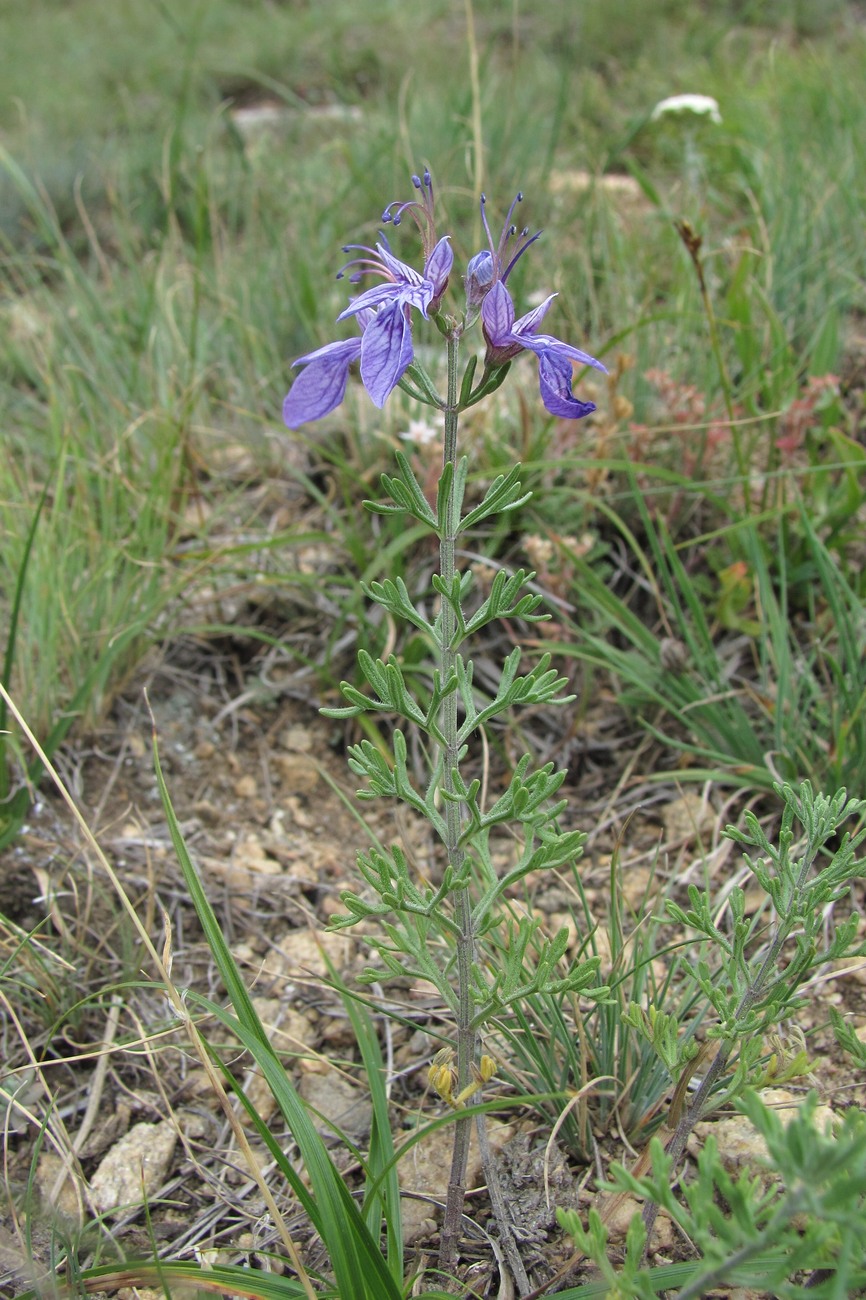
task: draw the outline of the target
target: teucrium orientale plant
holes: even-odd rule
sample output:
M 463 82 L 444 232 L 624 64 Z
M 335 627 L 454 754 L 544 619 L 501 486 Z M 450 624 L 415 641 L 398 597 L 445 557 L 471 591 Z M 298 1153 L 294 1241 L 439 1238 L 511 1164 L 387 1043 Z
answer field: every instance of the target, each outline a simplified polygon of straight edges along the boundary
M 359 855 L 358 865 L 368 889 L 342 895 L 347 911 L 334 925 L 350 926 L 362 918 L 378 918 L 381 968 L 369 971 L 369 980 L 410 975 L 434 984 L 455 1020 L 455 1043 L 438 1052 L 428 1072 L 431 1086 L 458 1112 L 439 1266 L 450 1272 L 456 1264 L 472 1115 L 464 1112 L 494 1071 L 494 1061 L 481 1051 L 485 1022 L 521 998 L 541 991 L 592 990 L 597 983 L 597 958 L 565 968 L 566 931 L 546 938 L 530 916 L 511 923 L 504 964 L 493 971 L 479 959 L 478 940 L 489 926 L 503 923 L 501 899 L 527 873 L 573 861 L 581 853 L 583 834 L 558 830 L 558 793 L 566 775 L 549 763 L 535 769 L 528 754 L 518 762 L 503 793 L 492 802 L 484 800 L 473 749 L 487 724 L 516 707 L 570 702 L 547 654 L 530 665 L 519 645 L 505 658 L 494 694 L 483 696 L 474 684 L 468 641 L 498 619 L 541 620 L 540 598 L 524 589 L 532 574 L 498 572 L 488 591 L 476 596 L 472 573 L 456 567 L 456 539 L 484 521 L 524 504 L 519 464 L 495 479 L 477 504 L 466 506 L 469 458 L 458 455 L 458 416 L 502 385 L 514 357 L 527 350 L 537 357 L 540 394 L 547 411 L 560 418 L 580 419 L 596 408 L 571 391 L 575 364 L 606 369 L 595 357 L 538 330 L 554 296 L 517 319 L 507 280 L 518 259 L 539 237 L 511 223 L 520 195 L 510 207 L 498 243 L 489 231 L 483 195 L 480 210 L 489 245 L 469 260 L 464 278 L 465 297 L 456 311 L 445 307 L 454 260 L 449 236 L 437 233 L 432 179 L 413 176 L 417 199 L 387 206 L 381 220 L 395 228 L 410 214 L 422 234 L 423 268 L 420 272 L 395 256 L 384 233 L 374 247 L 346 246 L 355 255 L 342 272 L 354 284 L 376 280 L 351 300 L 339 319 L 354 318 L 361 334 L 320 348 L 294 363 L 302 368 L 284 403 L 284 420 L 291 429 L 327 414 L 343 400 L 351 364 L 360 362 L 360 377 L 372 401 L 381 408 L 396 386 L 441 412 L 444 423 L 443 463 L 434 500 L 428 500 L 405 455 L 397 454 L 397 474 L 383 476 L 384 503 L 366 502 L 372 512 L 406 516 L 426 526 L 438 540 L 440 563 L 430 607 L 415 602 L 403 580 L 375 582 L 365 588 L 368 598 L 427 637 L 434 666 L 426 693 L 409 682 L 394 654 L 382 662 L 362 648 L 357 659 L 368 690 L 342 683 L 346 706 L 324 711 L 333 718 L 350 718 L 371 710 L 398 720 L 389 753 L 365 739 L 349 749 L 350 768 L 366 782 L 360 797 L 397 799 L 428 822 L 441 846 L 441 872 L 436 883 L 423 879 L 400 845 Z M 416 315 L 436 326 L 444 342 L 446 385 L 444 396 L 414 354 L 413 329 Z M 479 321 L 486 346 L 480 378 L 474 352 L 460 374 L 460 349 L 465 336 Z M 496 868 L 490 845 L 500 827 L 508 827 L 516 846 L 508 869 Z M 422 739 L 423 762 L 410 763 L 407 727 Z M 526 1279 L 503 1217 L 498 1216 L 513 1268 Z M 485 1171 L 496 1209 L 495 1170 Z

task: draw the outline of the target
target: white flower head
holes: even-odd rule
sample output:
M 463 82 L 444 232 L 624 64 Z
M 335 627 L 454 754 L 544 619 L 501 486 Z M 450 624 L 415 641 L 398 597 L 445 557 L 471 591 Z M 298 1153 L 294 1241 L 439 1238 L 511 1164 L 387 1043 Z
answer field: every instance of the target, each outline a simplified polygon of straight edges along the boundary
M 681 94 L 664 99 L 655 105 L 650 118 L 651 121 L 656 121 L 666 115 L 687 112 L 705 116 L 714 123 L 721 124 L 722 119 L 718 103 L 715 99 L 709 96 L 697 94 Z
M 434 442 L 439 436 L 439 431 L 436 427 L 425 421 L 410 419 L 410 426 L 408 430 L 400 432 L 398 436 L 402 439 L 423 446 Z

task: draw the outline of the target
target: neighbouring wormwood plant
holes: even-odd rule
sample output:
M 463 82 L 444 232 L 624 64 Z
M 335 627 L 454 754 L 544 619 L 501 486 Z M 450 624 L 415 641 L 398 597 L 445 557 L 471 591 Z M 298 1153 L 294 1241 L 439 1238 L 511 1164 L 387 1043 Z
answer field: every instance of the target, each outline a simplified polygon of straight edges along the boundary
M 384 233 L 374 248 L 346 246 L 355 256 L 340 273 L 353 284 L 376 281 L 353 297 L 339 319 L 353 318 L 361 334 L 320 348 L 294 362 L 302 368 L 283 404 L 284 421 L 291 429 L 326 415 L 342 401 L 353 361 L 372 401 L 381 408 L 396 386 L 443 414 L 443 462 L 434 501 L 427 498 L 405 455 L 397 453 L 397 475 L 382 477 L 388 503 L 365 503 L 373 513 L 409 516 L 438 538 L 440 566 L 432 578 L 433 599 L 414 600 L 403 579 L 374 582 L 365 587 L 368 598 L 421 633 L 430 646 L 431 668 L 427 678 L 409 677 L 394 654 L 382 662 L 362 648 L 357 657 L 368 690 L 341 683 L 347 707 L 323 710 L 331 718 L 350 718 L 368 711 L 385 713 L 413 729 L 421 759 L 411 763 L 407 731 L 397 726 L 389 753 L 367 738 L 349 749 L 349 767 L 366 781 L 361 798 L 389 797 L 400 801 L 429 822 L 442 851 L 435 880 L 427 879 L 400 845 L 359 855 L 358 866 L 369 891 L 342 895 L 347 914 L 334 924 L 347 927 L 364 918 L 379 918 L 381 968 L 367 972 L 370 981 L 409 975 L 433 984 L 453 1016 L 455 1041 L 442 1047 L 430 1065 L 429 1084 L 456 1111 L 453 1156 L 441 1241 L 439 1267 L 452 1273 L 457 1260 L 472 1118 L 466 1103 L 479 1101 L 496 1065 L 482 1050 L 484 1025 L 510 1005 L 535 992 L 598 992 L 598 958 L 563 967 L 568 931 L 547 938 L 531 916 L 508 922 L 505 964 L 493 970 L 480 959 L 479 940 L 492 925 L 505 925 L 500 902 L 527 873 L 575 861 L 585 835 L 557 828 L 563 802 L 556 799 L 566 774 L 549 763 L 533 769 L 531 755 L 519 759 L 502 794 L 488 802 L 478 776 L 468 776 L 471 751 L 487 724 L 516 707 L 566 703 L 571 699 L 546 653 L 530 664 L 519 645 L 505 658 L 496 692 L 480 692 L 466 648 L 474 634 L 498 619 L 542 620 L 541 597 L 526 590 L 532 573 L 499 569 L 486 592 L 476 592 L 472 571 L 457 571 L 457 538 L 492 517 L 524 504 L 518 464 L 492 482 L 480 501 L 467 507 L 468 457 L 458 455 L 458 417 L 503 384 L 513 359 L 526 350 L 537 358 L 541 399 L 552 416 L 579 419 L 596 409 L 571 391 L 575 365 L 606 369 L 594 356 L 539 330 L 555 294 L 518 319 L 507 281 L 518 260 L 540 236 L 511 222 L 522 195 L 511 204 L 498 242 L 492 237 L 482 195 L 481 214 L 489 245 L 467 262 L 460 308 L 445 305 L 454 261 L 450 237 L 437 233 L 433 181 L 428 171 L 412 178 L 418 197 L 386 207 L 381 221 L 395 229 L 407 215 L 415 219 L 424 245 L 421 272 L 396 257 Z M 433 323 L 444 340 L 446 387 L 444 396 L 414 354 L 413 327 L 418 316 Z M 496 1171 L 487 1159 L 485 1172 L 506 1254 L 523 1293 L 528 1292 L 525 1271 L 497 1193 Z M 486 347 L 480 376 L 474 351 L 460 374 L 460 349 L 465 337 L 479 322 Z M 507 869 L 495 866 L 493 850 L 507 827 L 513 852 Z M 486 1150 L 483 1113 L 475 1106 L 482 1155 Z

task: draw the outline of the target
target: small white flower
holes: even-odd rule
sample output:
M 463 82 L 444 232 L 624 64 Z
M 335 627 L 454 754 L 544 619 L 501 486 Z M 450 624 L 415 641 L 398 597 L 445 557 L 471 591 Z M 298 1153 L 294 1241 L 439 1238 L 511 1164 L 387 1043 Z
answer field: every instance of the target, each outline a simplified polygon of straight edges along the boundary
M 398 436 L 402 439 L 421 445 L 432 443 L 439 435 L 439 431 L 435 427 L 423 420 L 410 419 L 410 426 L 408 431 L 400 432 Z
M 713 97 L 697 94 L 681 94 L 664 99 L 657 104 L 652 112 L 650 120 L 655 122 L 667 114 L 686 112 L 707 116 L 714 123 L 721 124 L 722 120 L 718 103 Z

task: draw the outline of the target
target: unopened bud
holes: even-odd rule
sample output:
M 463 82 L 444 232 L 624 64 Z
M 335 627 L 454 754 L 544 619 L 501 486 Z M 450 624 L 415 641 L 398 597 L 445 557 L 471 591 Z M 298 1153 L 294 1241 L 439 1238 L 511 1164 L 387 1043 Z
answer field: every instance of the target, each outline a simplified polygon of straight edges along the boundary
M 492 253 L 488 250 L 482 250 L 471 258 L 468 264 L 465 278 L 467 326 L 476 320 L 484 300 L 494 281 L 495 265 Z
M 483 1054 L 480 1059 L 478 1069 L 481 1082 L 488 1082 L 496 1074 L 496 1063 L 494 1059 L 488 1055 Z
M 449 1103 L 453 1103 L 453 1072 L 448 1066 L 432 1063 L 428 1071 L 428 1083 L 441 1098 Z
M 452 1065 L 454 1053 L 450 1047 L 444 1047 L 436 1053 L 428 1069 L 428 1082 L 441 1098 L 450 1104 L 454 1105 L 453 1089 L 457 1081 L 457 1077 Z

